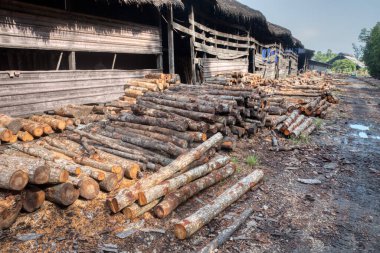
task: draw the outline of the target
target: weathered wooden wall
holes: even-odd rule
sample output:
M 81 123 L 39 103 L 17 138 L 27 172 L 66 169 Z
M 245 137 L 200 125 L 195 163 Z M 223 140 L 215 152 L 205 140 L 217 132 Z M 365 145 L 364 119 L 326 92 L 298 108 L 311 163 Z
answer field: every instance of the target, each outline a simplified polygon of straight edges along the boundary
M 135 78 L 142 77 L 149 73 L 159 73 L 161 70 L 139 70 L 135 71 L 117 70 L 91 70 L 87 71 L 36 71 L 18 72 L 19 76 L 9 77 L 15 72 L 0 72 L 0 113 L 8 114 L 14 116 L 24 115 L 51 110 L 66 104 L 75 104 L 98 103 L 109 102 L 118 98 L 124 94 L 124 86 L 129 78 Z
M 220 74 L 228 72 L 238 72 L 247 73 L 248 71 L 248 60 L 245 58 L 241 59 L 229 60 L 222 60 L 215 58 L 208 58 L 204 59 L 199 59 L 199 60 L 202 64 L 204 72 L 204 77 L 207 78 Z
M 95 17 L 70 13 L 48 8 L 28 6 L 28 9 L 20 10 L 19 5 L 5 6 L 0 3 L 0 47 L 9 48 L 20 48 L 69 51 L 105 52 L 118 53 L 151 54 L 162 54 L 162 45 L 158 26 L 156 27 Z

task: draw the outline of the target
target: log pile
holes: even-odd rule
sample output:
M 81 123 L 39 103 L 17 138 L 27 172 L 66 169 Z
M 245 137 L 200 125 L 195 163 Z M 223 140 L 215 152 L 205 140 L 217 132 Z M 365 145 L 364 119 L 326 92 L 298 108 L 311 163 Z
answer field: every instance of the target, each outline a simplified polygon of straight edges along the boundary
M 129 79 L 126 84 L 124 89 L 125 94 L 118 100 L 111 103 L 111 105 L 125 109 L 131 106 L 136 103 L 136 98 L 150 91 L 153 92 L 163 91 L 173 84 L 177 84 L 181 81 L 178 75 L 164 74 L 147 74 L 144 78 L 134 79 Z

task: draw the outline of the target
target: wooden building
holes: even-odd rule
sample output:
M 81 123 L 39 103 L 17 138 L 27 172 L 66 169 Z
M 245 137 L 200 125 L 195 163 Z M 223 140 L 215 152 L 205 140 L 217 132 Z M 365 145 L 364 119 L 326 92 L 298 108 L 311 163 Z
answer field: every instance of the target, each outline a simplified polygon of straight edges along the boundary
M 73 103 L 77 104 L 106 102 L 116 99 L 123 94 L 126 79 L 133 77 L 142 77 L 147 73 L 162 72 L 162 41 L 160 8 L 168 4 L 176 6 L 182 6 L 181 1 L 169 0 L 152 1 L 84 0 L 1 0 L 0 8 L 0 113 L 16 116 L 49 110 L 65 104 Z
M 0 94 L 0 112 L 14 116 L 20 116 L 50 110 L 66 104 L 84 104 L 109 102 L 122 96 L 127 79 L 142 77 L 149 73 L 179 73 L 184 83 L 195 83 L 218 74 L 228 72 L 255 72 L 267 78 L 276 78 L 296 73 L 297 58 L 292 49 L 300 46 L 291 35 L 290 31 L 277 25 L 269 23 L 261 12 L 252 9 L 234 0 L 50 0 L 1 0 L 0 5 Z
M 184 9 L 179 9 L 168 16 L 169 29 L 168 27 L 169 39 L 173 42 L 168 46 L 169 54 L 169 70 L 180 74 L 183 80 L 189 83 L 195 83 L 224 72 L 256 72 L 266 78 L 275 78 L 297 73 L 298 59 L 297 55 L 288 50 L 286 54 L 285 49 L 301 46 L 294 41 L 290 31 L 280 26 L 268 22 L 262 13 L 252 9 L 234 0 L 207 0 L 203 1 L 183 0 Z

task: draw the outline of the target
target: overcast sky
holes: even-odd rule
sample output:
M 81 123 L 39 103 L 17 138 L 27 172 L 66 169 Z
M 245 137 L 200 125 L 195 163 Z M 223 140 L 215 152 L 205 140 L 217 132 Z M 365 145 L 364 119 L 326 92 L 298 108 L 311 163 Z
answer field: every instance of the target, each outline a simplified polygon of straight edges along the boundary
M 378 22 L 380 22 L 380 0 L 238 0 L 242 3 L 262 12 L 266 17 L 268 21 L 285 27 L 292 31 L 293 36 L 301 40 L 305 47 L 317 51 L 325 51 L 330 48 L 335 52 L 342 52 L 353 53 L 352 46 L 352 42 L 357 42 L 357 38 L 362 28 L 372 28 Z

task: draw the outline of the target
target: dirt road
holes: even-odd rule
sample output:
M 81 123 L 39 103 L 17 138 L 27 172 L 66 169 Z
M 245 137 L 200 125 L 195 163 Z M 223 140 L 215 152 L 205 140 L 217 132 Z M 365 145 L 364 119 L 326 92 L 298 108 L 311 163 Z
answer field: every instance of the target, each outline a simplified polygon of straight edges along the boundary
M 271 139 L 261 134 L 256 138 L 239 141 L 237 150 L 231 154 L 238 166 L 237 174 L 191 199 L 163 221 L 147 216 L 141 221 L 136 221 L 141 227 L 135 227 L 120 214 L 111 215 L 99 198 L 90 202 L 81 201 L 66 209 L 58 208 L 52 204 L 45 203 L 42 209 L 31 215 L 22 214 L 11 229 L 0 233 L 0 252 L 35 252 L 39 251 L 92 252 L 196 252 L 210 241 L 224 228 L 233 221 L 236 214 L 240 212 L 248 205 L 254 205 L 255 212 L 247 221 L 218 252 L 379 252 L 380 246 L 380 122 L 380 89 L 354 80 L 350 80 L 350 85 L 339 87 L 337 94 L 341 100 L 340 104 L 334 107 L 328 118 L 322 122 L 320 129 L 308 139 L 298 140 L 282 140 L 283 144 L 287 143 L 303 146 L 300 149 L 288 152 L 272 152 L 267 150 L 271 147 Z M 228 208 L 188 240 L 180 241 L 175 238 L 171 230 L 175 222 L 191 214 L 206 203 L 211 202 L 217 195 L 254 169 L 246 164 L 246 158 L 251 155 L 258 159 L 266 174 L 264 183 L 256 191 L 251 191 L 240 200 Z M 315 185 L 301 184 L 297 179 L 318 179 L 322 183 Z M 36 239 L 24 241 L 16 238 L 26 234 L 32 234 Z M 124 235 L 122 240 L 119 233 Z

